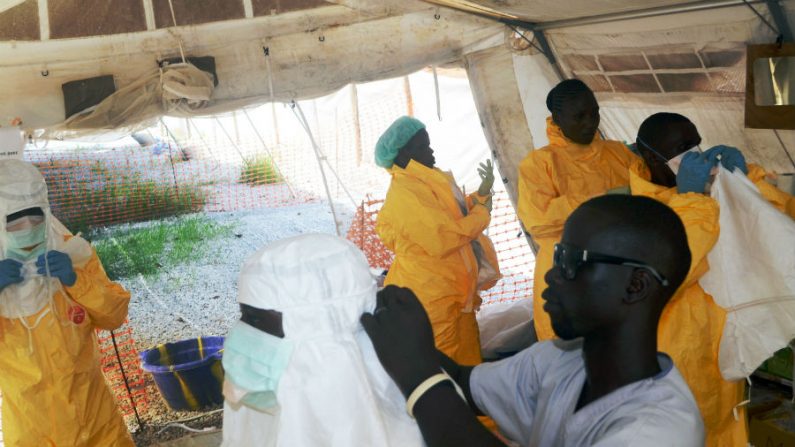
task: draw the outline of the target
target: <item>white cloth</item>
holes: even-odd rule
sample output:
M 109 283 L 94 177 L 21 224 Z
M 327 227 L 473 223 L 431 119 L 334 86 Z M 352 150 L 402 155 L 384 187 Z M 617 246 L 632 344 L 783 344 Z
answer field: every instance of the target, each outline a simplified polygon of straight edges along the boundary
M 704 441 L 703 421 L 690 390 L 668 356 L 661 353 L 657 354 L 662 372 L 656 376 L 627 385 L 575 411 L 586 376 L 580 340 L 571 342 L 551 341 L 538 343 L 513 357 L 498 362 L 479 365 L 473 370 L 470 380 L 472 397 L 479 408 L 494 420 L 508 438 L 525 446 L 669 446 L 702 446 Z
M 795 221 L 771 205 L 761 194 L 756 186 L 741 172 L 721 169 L 711 189 L 711 194 L 720 206 L 720 232 L 719 239 L 707 257 L 711 269 L 700 279 L 700 284 L 714 299 L 716 303 L 728 311 L 720 344 L 719 365 L 722 376 L 727 380 L 739 380 L 751 375 L 764 361 L 795 338 Z
M 65 237 L 72 235 L 51 213 L 48 201 L 47 185 L 43 177 L 36 167 L 27 162 L 13 159 L 0 160 L 0 237 L 0 259 L 5 259 L 7 241 L 6 220 L 8 215 L 30 208 L 37 207 L 42 209 L 45 217 L 47 250 L 58 250 L 69 255 L 75 267 L 82 267 L 91 258 L 92 250 L 88 242 L 81 237 L 71 237 L 67 242 Z M 0 316 L 7 318 L 21 318 L 36 314 L 49 304 L 54 293 L 62 288 L 59 279 L 38 275 L 34 259 L 23 265 L 24 279 L 22 283 L 10 285 L 0 292 Z
M 329 235 L 311 234 L 288 239 L 270 245 L 254 254 L 245 262 L 240 277 L 238 302 L 258 308 L 282 312 L 284 338 L 295 343 L 291 359 L 280 380 L 276 394 L 279 406 L 272 414 L 227 401 L 224 407 L 223 446 L 263 446 L 286 447 L 319 446 L 424 446 L 418 426 L 405 411 L 405 399 L 379 363 L 373 347 L 359 322 L 361 313 L 375 309 L 376 284 L 363 254 L 349 241 Z

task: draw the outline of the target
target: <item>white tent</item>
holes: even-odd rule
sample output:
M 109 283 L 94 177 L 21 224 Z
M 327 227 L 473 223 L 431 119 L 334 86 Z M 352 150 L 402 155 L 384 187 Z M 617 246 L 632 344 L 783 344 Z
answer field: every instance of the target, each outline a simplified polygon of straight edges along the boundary
M 212 114 L 262 102 L 302 100 L 331 92 L 347 84 L 399 76 L 429 65 L 462 63 L 466 66 L 486 135 L 501 164 L 501 171 L 513 191 L 517 163 L 528 150 L 544 145 L 545 92 L 562 76 L 583 78 L 596 91 L 603 110 L 602 129 L 608 138 L 633 140 L 638 125 L 648 114 L 661 110 L 676 111 L 693 118 L 707 144 L 722 143 L 742 147 L 749 159 L 777 172 L 795 171 L 795 132 L 744 129 L 745 44 L 774 42 L 777 34 L 759 16 L 785 30 L 781 22 L 795 18 L 795 1 L 767 2 L 751 1 L 759 15 L 742 1 L 594 1 L 338 0 L 234 0 L 123 0 L 83 3 L 28 0 L 0 2 L 0 118 L 3 124 L 14 117 L 22 118 L 25 130 L 64 128 L 65 113 L 62 83 L 111 74 L 118 92 L 148 76 L 158 80 L 158 60 L 183 56 L 214 56 L 218 83 L 209 100 L 178 113 L 195 115 Z M 113 122 L 113 127 L 136 126 L 135 114 Z M 784 14 L 771 15 L 768 2 Z

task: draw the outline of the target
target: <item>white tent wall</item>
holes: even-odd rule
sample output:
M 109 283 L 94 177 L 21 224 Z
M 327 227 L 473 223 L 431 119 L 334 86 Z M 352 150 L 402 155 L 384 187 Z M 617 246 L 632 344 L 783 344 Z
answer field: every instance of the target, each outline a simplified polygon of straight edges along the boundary
M 527 151 L 533 147 L 533 139 L 528 129 L 516 76 L 514 74 L 514 62 L 512 54 L 507 45 L 504 45 L 466 55 L 466 65 L 471 87 L 484 131 L 493 153 L 498 161 L 498 168 L 510 197 L 515 205 L 517 197 L 518 166 Z
M 659 77 L 659 73 L 673 74 L 702 71 L 709 74 L 714 87 L 719 75 L 724 83 L 713 91 L 637 93 L 597 91 L 602 117 L 601 127 L 608 138 L 633 142 L 639 125 L 649 115 L 662 111 L 681 113 L 693 120 L 702 136 L 704 146 L 727 144 L 741 148 L 750 161 L 776 172 L 795 172 L 792 160 L 795 156 L 795 131 L 746 129 L 744 125 L 744 104 L 745 56 L 731 67 L 690 70 L 646 70 L 630 69 L 606 74 L 630 75 L 649 74 Z M 596 24 L 548 31 L 547 35 L 564 72 L 570 77 L 579 76 L 603 75 L 602 71 L 589 71 L 572 65 L 570 57 L 651 54 L 672 55 L 710 51 L 735 50 L 744 55 L 746 44 L 774 42 L 776 36 L 748 7 L 740 6 L 712 11 L 681 13 L 667 16 Z M 516 56 L 517 80 L 536 147 L 544 146 L 540 128 L 549 114 L 543 101 L 555 78 L 538 56 Z M 795 22 L 795 1 L 782 2 L 791 24 Z M 767 10 L 757 5 L 761 12 L 767 16 Z
M 109 74 L 115 75 L 118 90 L 156 69 L 155 61 L 160 58 L 179 56 L 178 41 L 182 42 L 186 55 L 215 57 L 219 84 L 209 105 L 195 114 L 213 114 L 271 100 L 286 101 L 316 97 L 332 92 L 351 82 L 362 82 L 404 75 L 429 65 L 459 60 L 464 53 L 503 36 L 503 27 L 496 22 L 443 8 L 428 5 L 419 11 L 387 17 L 364 13 L 341 6 L 330 6 L 303 12 L 130 34 L 35 42 L 0 42 L 0 117 L 22 117 L 25 128 L 34 129 L 54 126 L 65 119 L 61 87 L 64 82 Z M 270 49 L 272 89 L 271 95 L 268 69 L 263 50 L 264 46 Z M 411 1 L 417 6 L 425 3 Z

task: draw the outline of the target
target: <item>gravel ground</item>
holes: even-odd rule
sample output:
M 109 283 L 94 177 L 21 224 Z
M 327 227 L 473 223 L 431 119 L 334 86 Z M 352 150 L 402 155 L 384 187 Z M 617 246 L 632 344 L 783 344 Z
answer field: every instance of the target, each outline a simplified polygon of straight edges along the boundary
M 132 295 L 129 312 L 129 318 L 139 351 L 150 348 L 160 343 L 169 342 L 206 335 L 223 335 L 227 333 L 232 323 L 240 317 L 236 300 L 238 272 L 246 257 L 270 242 L 288 237 L 311 232 L 334 233 L 334 224 L 328 204 L 319 203 L 280 208 L 265 208 L 245 211 L 204 214 L 218 223 L 232 225 L 233 235 L 222 237 L 209 241 L 206 250 L 200 258 L 191 263 L 171 268 L 148 280 L 138 277 L 123 279 L 119 281 Z M 343 234 L 347 231 L 355 211 L 350 204 L 336 203 Z

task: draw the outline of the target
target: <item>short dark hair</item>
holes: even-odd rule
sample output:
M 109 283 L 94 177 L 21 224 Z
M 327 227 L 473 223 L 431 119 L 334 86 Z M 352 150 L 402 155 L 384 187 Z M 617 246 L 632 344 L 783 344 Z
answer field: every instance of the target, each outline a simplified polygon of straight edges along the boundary
M 642 196 L 620 195 L 606 195 L 594 198 L 586 202 L 580 207 L 599 211 L 603 215 L 609 216 L 609 227 L 613 230 L 642 247 L 649 247 L 647 251 L 652 254 L 653 260 L 639 259 L 650 262 L 668 279 L 670 286 L 670 294 L 666 299 L 671 297 L 676 289 L 683 283 L 690 269 L 691 263 L 691 254 L 684 225 L 678 215 L 668 206 L 656 200 Z
M 637 135 L 638 139 L 642 140 L 642 143 L 649 145 L 654 149 L 654 142 L 660 139 L 667 130 L 667 126 L 671 124 L 684 123 L 691 123 L 691 120 L 681 114 L 665 112 L 660 112 L 647 117 L 640 126 Z
M 585 93 L 593 94 L 592 90 L 582 81 L 578 79 L 569 79 L 560 82 L 553 88 L 549 92 L 546 99 L 546 106 L 551 113 L 559 113 L 566 101 L 578 95 Z

